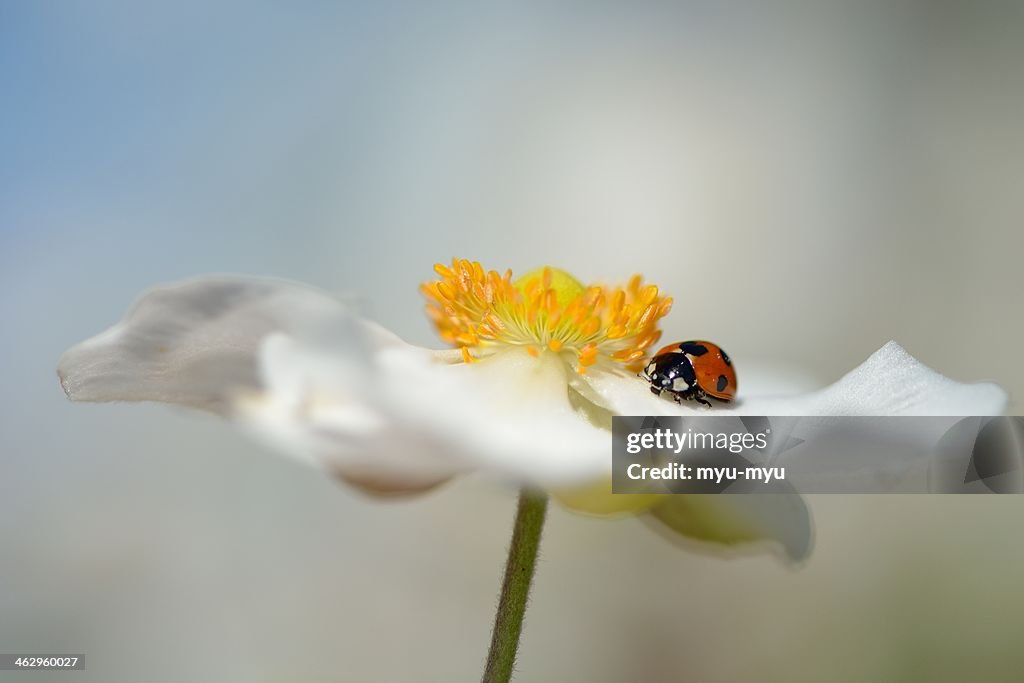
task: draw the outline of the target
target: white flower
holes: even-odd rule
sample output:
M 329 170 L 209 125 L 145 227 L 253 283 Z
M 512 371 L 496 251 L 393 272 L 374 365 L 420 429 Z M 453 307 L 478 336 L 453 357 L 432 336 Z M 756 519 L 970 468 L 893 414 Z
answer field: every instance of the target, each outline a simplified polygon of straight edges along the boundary
M 410 345 L 372 322 L 356 317 L 330 295 L 297 283 L 274 279 L 211 275 L 147 291 L 115 327 L 66 351 L 57 370 L 67 395 L 75 401 L 158 401 L 207 410 L 222 415 L 282 449 L 366 491 L 384 495 L 424 491 L 458 474 L 480 471 L 514 482 L 545 487 L 572 509 L 598 514 L 648 514 L 684 536 L 730 545 L 759 540 L 772 541 L 792 558 L 804 557 L 810 547 L 811 519 L 800 496 L 643 496 L 608 494 L 611 415 L 681 414 L 703 408 L 676 404 L 654 396 L 634 371 L 659 336 L 658 322 L 672 302 L 635 277 L 625 288 L 584 287 L 564 272 L 545 268 L 515 282 L 475 263 L 455 260 L 451 267 L 436 266 L 441 279 L 423 286 L 431 316 L 444 340 L 459 348 L 435 352 Z M 760 395 L 743 386 L 741 360 L 739 401 L 719 410 L 758 415 L 999 414 L 1005 409 L 1006 396 L 996 385 L 956 383 L 924 367 L 894 343 L 889 343 L 833 386 L 791 399 Z

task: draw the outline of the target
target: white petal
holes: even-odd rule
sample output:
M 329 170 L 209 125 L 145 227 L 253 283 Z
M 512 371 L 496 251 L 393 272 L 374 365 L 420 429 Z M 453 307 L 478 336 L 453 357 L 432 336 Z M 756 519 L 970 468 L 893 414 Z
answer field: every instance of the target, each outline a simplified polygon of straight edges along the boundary
M 795 396 L 750 395 L 744 392 L 742 366 L 738 364 L 740 395 L 733 405 L 715 405 L 714 414 L 831 416 L 852 415 L 998 415 L 1005 411 L 1008 397 L 1001 388 L 991 383 L 962 383 L 949 379 L 920 363 L 895 342 L 889 342 L 860 365 L 832 385 L 818 391 Z M 666 415 L 709 414 L 701 406 L 691 403 L 677 404 L 651 394 L 645 381 L 627 374 L 595 373 L 582 376 L 578 381 L 587 384 L 585 390 L 613 413 L 621 415 Z
M 325 462 L 329 468 L 430 481 L 477 469 L 518 482 L 564 485 L 590 481 L 610 470 L 609 432 L 589 423 L 569 402 L 564 364 L 551 354 L 536 359 L 517 349 L 498 353 L 479 363 L 454 365 L 438 362 L 431 352 L 410 346 L 381 349 L 367 361 L 326 350 L 319 350 L 291 338 L 268 338 L 262 356 L 264 392 L 240 404 L 239 416 L 253 429 L 314 462 Z
M 1006 395 L 998 386 L 988 383 L 966 384 L 951 380 L 921 364 L 897 344 L 890 342 L 834 384 L 822 390 L 792 397 L 777 397 L 742 394 L 734 406 L 718 406 L 713 414 L 828 416 L 853 415 L 999 415 L 1006 409 Z M 760 540 L 771 542 L 782 548 L 789 559 L 800 560 L 810 551 L 812 537 L 810 516 L 800 495 L 724 495 L 670 495 L 650 512 L 649 518 L 676 535 L 729 547 Z M 661 415 L 710 414 L 703 408 L 689 404 L 679 405 L 651 394 L 646 382 L 629 375 L 595 374 L 580 378 L 586 384 L 580 389 L 618 415 Z M 923 439 L 934 442 L 934 435 L 923 434 Z M 744 390 L 743 377 L 740 373 L 740 388 Z
M 1007 395 L 998 385 L 986 382 L 976 383 L 962 383 L 948 378 L 922 364 L 894 341 L 890 341 L 860 365 L 831 386 L 806 396 L 799 408 L 802 415 L 928 415 L 947 416 L 1000 415 L 1006 411 Z
M 396 423 L 412 425 L 457 449 L 466 465 L 481 467 L 516 480 L 560 485 L 587 482 L 610 471 L 610 432 L 592 423 L 571 404 L 564 363 L 551 353 L 535 359 L 522 350 L 509 350 L 494 354 L 482 362 L 449 366 L 440 365 L 423 355 L 395 350 L 379 354 L 378 372 L 388 390 L 378 395 L 380 410 L 388 412 Z
M 434 484 L 454 474 L 480 468 L 519 480 L 576 481 L 608 470 L 608 433 L 587 423 L 570 405 L 563 368 L 550 357 L 539 361 L 513 351 L 471 366 L 440 363 L 428 351 L 411 347 L 380 327 L 352 317 L 334 297 L 290 281 L 217 275 L 159 287 L 143 295 L 117 326 L 65 352 L 57 370 L 69 398 L 85 401 L 162 401 L 210 410 L 238 420 L 285 451 L 351 479 L 373 482 L 376 488 L 407 488 Z
M 371 350 L 408 346 L 396 336 L 371 322 L 354 318 L 336 298 L 305 285 L 284 280 L 238 276 L 210 276 L 155 288 L 144 294 L 117 325 L 67 351 L 59 361 L 58 373 L 69 399 L 81 401 L 159 401 L 208 410 L 230 417 L 261 412 L 263 420 L 255 430 L 286 452 L 374 492 L 405 492 L 431 487 L 448 477 L 410 467 L 398 471 L 390 464 L 355 460 L 348 469 L 337 453 L 359 452 L 382 420 L 358 401 L 312 396 L 293 382 L 315 377 L 322 386 L 363 386 L 371 364 Z M 285 334 L 303 338 L 305 347 L 331 356 L 331 362 L 292 368 L 291 363 L 302 359 L 288 352 Z M 306 420 L 295 420 L 296 413 L 308 415 Z M 386 439 L 378 442 L 382 448 L 389 446 Z M 264 391 L 266 381 L 274 390 Z
M 776 494 L 723 494 L 719 495 L 665 495 L 665 501 L 651 510 L 650 517 L 678 536 L 729 549 L 741 548 L 746 551 L 755 550 L 758 544 L 766 544 L 781 549 L 789 561 L 800 561 L 808 555 L 812 546 L 813 531 L 810 514 L 802 497 L 798 495 Z
M 234 395 L 240 390 L 259 387 L 256 358 L 262 340 L 272 332 L 283 331 L 313 336 L 331 333 L 339 341 L 354 338 L 336 329 L 353 323 L 339 302 L 322 292 L 297 283 L 281 280 L 235 276 L 208 276 L 152 289 L 143 295 L 116 326 L 68 350 L 59 360 L 58 373 L 68 397 L 80 401 L 161 401 L 225 413 Z M 395 344 L 397 338 L 368 323 L 364 328 L 377 344 Z
M 378 385 L 388 380 L 378 372 L 375 360 L 371 355 L 340 353 L 281 334 L 273 334 L 266 339 L 260 353 L 261 390 L 238 398 L 234 415 L 248 430 L 275 445 L 284 452 L 326 469 L 347 479 L 373 483 L 372 489 L 409 489 L 430 487 L 467 468 L 449 455 L 448 444 L 438 444 L 427 434 L 408 424 L 394 422 L 389 414 L 377 407 L 385 403 Z M 426 357 L 426 351 L 409 348 Z

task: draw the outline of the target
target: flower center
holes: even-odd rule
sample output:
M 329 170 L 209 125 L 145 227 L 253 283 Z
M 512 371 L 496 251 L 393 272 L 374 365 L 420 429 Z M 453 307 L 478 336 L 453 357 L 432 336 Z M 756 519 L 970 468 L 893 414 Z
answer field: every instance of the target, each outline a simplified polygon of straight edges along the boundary
M 434 269 L 441 279 L 424 283 L 420 289 L 428 301 L 426 310 L 444 341 L 462 349 L 466 362 L 476 360 L 471 350 L 484 357 L 503 346 L 523 347 L 535 357 L 546 351 L 561 355 L 581 373 L 594 366 L 637 368 L 647 349 L 659 339 L 658 321 L 670 311 L 672 298 L 660 296 L 656 285 L 644 285 L 639 275 L 634 275 L 625 287 L 586 286 L 564 271 L 545 266 L 512 282 L 512 272 L 487 271 L 478 263 L 453 258 L 451 266 L 436 264 Z

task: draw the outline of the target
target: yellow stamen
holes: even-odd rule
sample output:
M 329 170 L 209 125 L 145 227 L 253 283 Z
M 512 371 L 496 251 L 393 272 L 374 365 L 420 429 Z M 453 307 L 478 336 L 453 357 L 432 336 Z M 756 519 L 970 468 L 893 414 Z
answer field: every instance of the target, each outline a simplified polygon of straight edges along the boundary
M 634 275 L 625 287 L 585 286 L 565 271 L 549 267 L 533 271 L 513 282 L 511 272 L 486 271 L 480 263 L 454 258 L 451 265 L 437 264 L 433 269 L 441 279 L 422 284 L 421 291 L 427 300 L 427 313 L 445 342 L 461 348 L 464 362 L 476 362 L 470 350 L 504 345 L 521 347 L 536 358 L 545 350 L 555 353 L 573 352 L 577 372 L 605 363 L 635 368 L 645 355 L 647 349 L 661 337 L 657 322 L 671 310 L 672 298 L 662 296 L 655 285 L 644 285 L 639 275 Z

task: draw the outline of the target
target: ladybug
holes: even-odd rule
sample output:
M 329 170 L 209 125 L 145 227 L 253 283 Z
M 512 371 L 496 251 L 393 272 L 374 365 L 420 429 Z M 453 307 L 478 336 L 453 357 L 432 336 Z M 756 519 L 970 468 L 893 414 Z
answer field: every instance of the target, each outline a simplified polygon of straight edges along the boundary
M 701 340 L 690 340 L 671 344 L 660 349 L 648 363 L 641 376 L 649 382 L 652 393 L 659 396 L 665 391 L 677 402 L 684 400 L 693 400 L 710 408 L 711 403 L 705 399 L 709 396 L 722 401 L 730 401 L 735 398 L 737 387 L 736 373 L 729 355 L 716 344 Z

